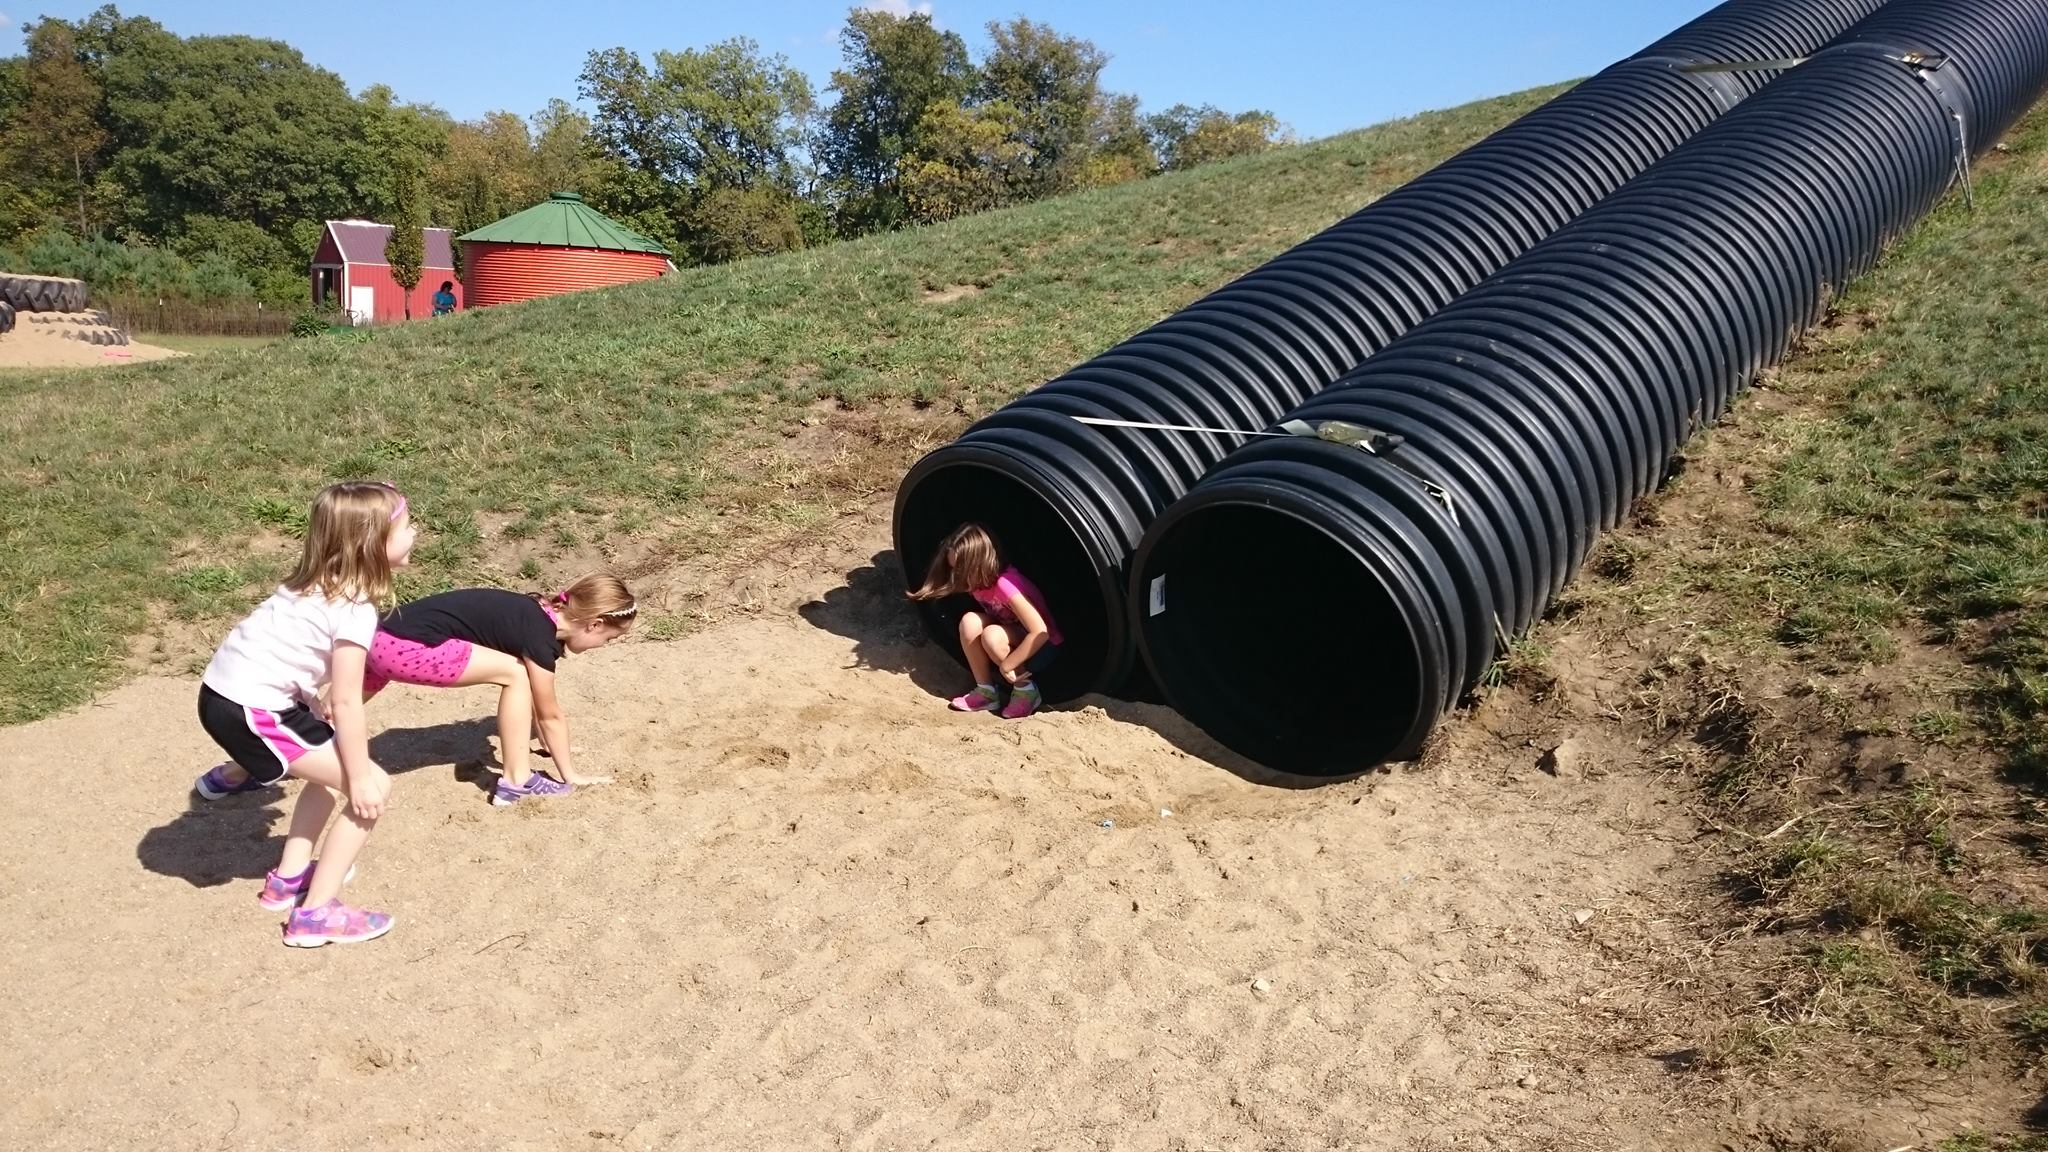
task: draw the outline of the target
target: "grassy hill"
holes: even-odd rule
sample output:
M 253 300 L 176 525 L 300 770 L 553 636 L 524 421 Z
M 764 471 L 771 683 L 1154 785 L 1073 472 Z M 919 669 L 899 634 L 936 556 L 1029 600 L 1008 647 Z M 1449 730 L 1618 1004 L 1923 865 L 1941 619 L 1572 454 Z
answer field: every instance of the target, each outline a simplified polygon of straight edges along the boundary
M 131 641 L 168 616 L 219 624 L 260 596 L 278 576 L 294 522 L 319 484 L 349 475 L 388 478 L 407 489 L 426 535 L 408 593 L 465 581 L 513 582 L 537 576 L 548 551 L 631 550 L 650 564 L 813 521 L 850 496 L 891 488 L 910 453 L 1331 223 L 1556 94 L 1553 87 L 1437 112 L 1274 153 L 917 231 L 671 276 L 666 280 L 353 335 L 119 370 L 0 374 L 0 507 L 0 723 L 17 723 L 81 702 L 120 672 Z

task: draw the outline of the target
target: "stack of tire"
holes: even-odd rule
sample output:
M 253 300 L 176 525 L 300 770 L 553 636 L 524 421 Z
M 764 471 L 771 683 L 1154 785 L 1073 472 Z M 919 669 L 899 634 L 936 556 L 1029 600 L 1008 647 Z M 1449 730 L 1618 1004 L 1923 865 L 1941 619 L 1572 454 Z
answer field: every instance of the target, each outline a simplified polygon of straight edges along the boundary
M 75 313 L 86 311 L 88 299 L 86 285 L 81 280 L 42 276 L 0 274 L 0 299 L 11 305 L 18 312 L 54 312 Z
M 7 334 L 20 323 L 62 326 L 51 334 L 91 344 L 108 346 L 125 345 L 129 342 L 127 333 L 114 325 L 107 313 L 88 310 L 88 289 L 82 280 L 53 277 L 0 273 L 0 334 Z

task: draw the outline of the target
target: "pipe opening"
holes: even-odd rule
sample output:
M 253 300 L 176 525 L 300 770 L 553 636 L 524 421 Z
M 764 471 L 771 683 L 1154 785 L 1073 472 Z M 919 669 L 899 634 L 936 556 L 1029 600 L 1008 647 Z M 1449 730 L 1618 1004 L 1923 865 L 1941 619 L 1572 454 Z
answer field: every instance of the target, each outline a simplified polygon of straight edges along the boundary
M 1003 562 L 1014 566 L 1039 588 L 1064 639 L 1056 661 L 1036 677 L 1048 700 L 1059 702 L 1106 688 L 1105 673 L 1121 677 L 1124 669 L 1105 669 L 1110 653 L 1125 650 L 1121 571 L 1101 572 L 1056 508 L 1025 480 L 980 462 L 956 461 L 932 469 L 906 492 L 897 514 L 896 539 L 908 589 L 919 586 L 941 542 L 963 523 L 982 523 L 995 537 Z M 926 631 L 936 643 L 964 665 L 958 634 L 959 617 L 976 607 L 971 597 L 964 595 L 917 604 Z
M 1406 618 L 1378 575 L 1353 552 L 1320 528 L 1289 513 L 1265 506 L 1218 502 L 1184 513 L 1156 538 L 1144 558 L 1136 611 L 1150 667 L 1173 706 L 1219 741 L 1269 768 L 1305 775 L 1347 775 L 1370 768 L 1403 748 L 1423 711 L 1421 666 Z

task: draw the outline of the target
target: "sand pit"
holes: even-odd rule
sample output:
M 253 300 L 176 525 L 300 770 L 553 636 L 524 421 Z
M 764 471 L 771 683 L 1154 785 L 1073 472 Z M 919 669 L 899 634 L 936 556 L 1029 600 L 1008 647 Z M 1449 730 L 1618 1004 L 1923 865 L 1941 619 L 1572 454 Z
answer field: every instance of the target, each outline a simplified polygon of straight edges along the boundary
M 490 693 L 392 688 L 372 709 L 376 755 L 400 773 L 394 808 L 368 850 L 352 896 L 398 915 L 396 932 L 372 945 L 293 952 L 254 898 L 285 826 L 277 793 L 199 805 L 186 788 L 215 755 L 192 717 L 193 681 L 144 679 L 70 715 L 0 732 L 0 767 L 36 789 L 0 812 L 0 911 L 15 928 L 0 947 L 11 988 L 0 1017 L 9 1088 L 0 1106 L 0 1144 L 8 1147 L 632 1149 L 1673 1147 L 1669 1073 L 1640 1047 L 1600 1048 L 1634 1001 L 1611 950 L 1646 931 L 1645 899 L 1691 825 L 1637 779 L 1553 780 L 1526 750 L 1455 749 L 1443 762 L 1308 791 L 1269 786 L 1163 709 L 1100 700 L 1014 724 L 944 710 L 958 673 L 889 606 L 841 587 L 823 601 L 731 621 L 674 643 L 633 642 L 571 661 L 562 677 L 586 766 L 620 778 L 556 802 L 495 811 L 486 802 Z M 821 573 L 802 600 L 842 582 Z
M 28 369 L 102 366 L 151 361 L 183 354 L 166 348 L 135 342 L 120 346 L 100 346 L 61 338 L 54 329 L 36 328 L 22 323 L 11 333 L 0 337 L 0 369 Z

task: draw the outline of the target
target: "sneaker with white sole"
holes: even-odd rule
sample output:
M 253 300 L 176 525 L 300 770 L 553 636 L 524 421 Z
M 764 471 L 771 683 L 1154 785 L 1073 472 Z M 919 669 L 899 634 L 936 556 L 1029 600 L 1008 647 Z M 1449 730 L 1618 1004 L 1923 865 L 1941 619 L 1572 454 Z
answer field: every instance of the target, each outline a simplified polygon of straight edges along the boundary
M 293 910 L 284 926 L 283 941 L 289 947 L 311 948 L 333 943 L 342 944 L 364 942 L 385 935 L 394 925 L 394 918 L 387 913 L 360 909 L 345 905 L 336 898 L 315 909 L 298 908 Z
M 574 791 L 574 786 L 557 780 L 542 772 L 532 772 L 524 786 L 514 786 L 501 776 L 494 788 L 491 801 L 494 806 L 511 806 L 523 799 L 560 797 Z

